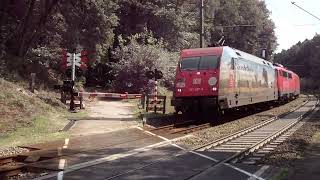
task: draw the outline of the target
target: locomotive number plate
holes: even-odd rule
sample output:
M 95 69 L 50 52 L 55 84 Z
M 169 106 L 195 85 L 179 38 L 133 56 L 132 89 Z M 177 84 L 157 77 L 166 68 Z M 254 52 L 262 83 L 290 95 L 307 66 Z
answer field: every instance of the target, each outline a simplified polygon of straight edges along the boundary
M 198 85 L 201 84 L 201 78 L 195 78 L 194 80 L 193 78 L 193 83 L 194 85 Z

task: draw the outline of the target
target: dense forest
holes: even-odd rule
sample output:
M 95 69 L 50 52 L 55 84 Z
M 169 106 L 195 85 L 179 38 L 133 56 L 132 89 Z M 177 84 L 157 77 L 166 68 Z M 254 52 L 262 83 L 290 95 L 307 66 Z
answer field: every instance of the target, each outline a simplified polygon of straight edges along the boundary
M 320 75 L 319 71 L 320 67 L 320 35 L 315 35 L 314 39 L 308 40 L 303 41 L 305 42 L 299 42 L 288 50 L 284 50 L 280 53 L 276 54 L 274 57 L 274 61 L 283 65 L 297 73 L 302 79 L 302 88 L 310 90 L 316 90 L 320 88 Z
M 36 72 L 43 82 L 55 82 L 61 78 L 59 68 L 62 49 L 81 51 L 83 48 L 89 52 L 90 66 L 85 73 L 87 84 L 98 84 L 104 86 L 111 86 L 120 90 L 124 89 L 129 85 L 133 91 L 140 91 L 145 81 L 144 73 L 150 69 L 157 68 L 162 70 L 165 76 L 162 83 L 168 87 L 172 82 L 172 78 L 178 57 L 178 53 L 181 49 L 199 47 L 200 15 L 200 1 L 188 0 L 98 0 L 93 1 L 89 0 L 0 0 L 0 76 L 5 77 L 12 75 L 12 70 L 16 71 L 19 76 L 27 78 L 30 72 Z M 204 0 L 204 36 L 205 46 L 215 46 L 223 36 L 224 45 L 228 45 L 259 56 L 261 49 L 266 48 L 271 56 L 277 45 L 274 30 L 275 26 L 269 16 L 269 12 L 264 1 L 256 0 Z

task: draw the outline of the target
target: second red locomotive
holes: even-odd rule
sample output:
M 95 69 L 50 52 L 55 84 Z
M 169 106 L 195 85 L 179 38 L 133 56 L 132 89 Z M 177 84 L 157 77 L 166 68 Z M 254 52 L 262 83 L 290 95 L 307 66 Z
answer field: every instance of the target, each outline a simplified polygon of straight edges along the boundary
M 176 72 L 174 96 L 172 100 L 172 104 L 176 111 L 187 112 L 197 111 L 214 112 L 219 112 L 227 109 L 238 108 L 259 103 L 290 99 L 298 96 L 300 92 L 299 76 L 280 65 L 275 65 L 265 60 L 239 50 L 225 46 L 219 47 L 192 49 L 187 49 L 182 51 L 180 60 Z

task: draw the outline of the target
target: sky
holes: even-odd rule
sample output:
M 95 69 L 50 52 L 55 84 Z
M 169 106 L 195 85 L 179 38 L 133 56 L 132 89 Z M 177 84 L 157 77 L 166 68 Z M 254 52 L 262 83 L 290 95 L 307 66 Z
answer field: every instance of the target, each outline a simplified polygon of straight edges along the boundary
M 288 49 L 292 46 L 300 41 L 304 41 L 306 39 L 312 39 L 316 33 L 320 34 L 320 21 L 297 7 L 291 4 L 292 1 L 296 2 L 296 4 L 310 12 L 320 18 L 320 0 L 265 0 L 267 7 L 271 12 L 271 19 L 275 22 L 276 28 L 275 32 L 278 39 L 278 48 L 275 52 L 279 52 L 283 49 Z

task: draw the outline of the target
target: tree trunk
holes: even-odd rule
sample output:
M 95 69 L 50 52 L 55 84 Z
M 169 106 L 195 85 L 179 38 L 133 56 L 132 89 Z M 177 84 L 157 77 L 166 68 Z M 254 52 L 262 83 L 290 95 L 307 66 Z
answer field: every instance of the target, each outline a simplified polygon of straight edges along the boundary
M 54 8 L 59 2 L 61 0 L 52 0 L 50 5 L 46 4 L 46 6 L 47 8 L 45 13 L 41 15 L 39 22 L 36 24 L 31 32 L 30 38 L 28 40 L 25 44 L 23 48 L 22 50 L 21 48 L 21 55 L 25 55 L 28 50 L 33 43 L 35 42 L 37 35 L 39 35 L 39 34 L 45 25 L 49 16 L 52 12 Z
M 8 15 L 7 16 L 8 10 L 9 0 L 4 0 L 0 1 L 0 58 L 2 53 L 1 51 L 4 50 L 5 38 L 4 31 L 5 27 L 9 25 L 7 22 L 6 24 L 6 22 Z
M 18 53 L 17 55 L 21 57 L 22 56 L 24 55 L 23 52 L 25 45 L 26 38 L 27 34 L 28 27 L 29 25 L 29 21 L 33 13 L 35 2 L 35 0 L 31 0 L 30 4 L 29 5 L 28 12 L 27 10 L 26 15 L 22 23 L 21 28 L 23 30 L 19 31 L 19 37 L 20 45 L 18 49 Z
M 6 24 L 4 24 L 7 17 L 7 14 L 6 16 L 8 9 L 9 0 L 1 0 L 0 3 L 0 27 L 4 26 Z M 2 27 L 0 30 L 0 33 L 2 33 Z

